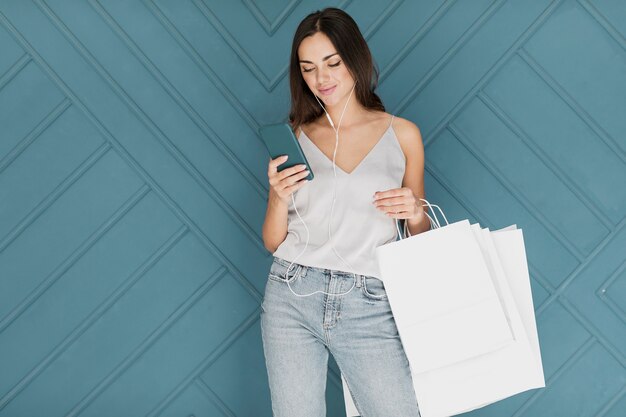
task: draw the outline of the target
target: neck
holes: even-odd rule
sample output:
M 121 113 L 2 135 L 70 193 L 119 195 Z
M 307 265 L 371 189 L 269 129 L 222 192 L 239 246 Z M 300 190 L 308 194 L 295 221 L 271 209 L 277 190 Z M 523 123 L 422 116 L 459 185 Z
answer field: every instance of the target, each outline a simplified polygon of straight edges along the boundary
M 332 105 L 325 105 L 326 109 L 334 123 L 335 129 L 344 128 L 360 124 L 366 116 L 366 112 L 365 108 L 352 98 L 346 106 L 346 102 L 347 96 L 341 101 Z M 329 123 L 325 115 L 323 115 L 321 121 L 322 125 L 332 128 Z

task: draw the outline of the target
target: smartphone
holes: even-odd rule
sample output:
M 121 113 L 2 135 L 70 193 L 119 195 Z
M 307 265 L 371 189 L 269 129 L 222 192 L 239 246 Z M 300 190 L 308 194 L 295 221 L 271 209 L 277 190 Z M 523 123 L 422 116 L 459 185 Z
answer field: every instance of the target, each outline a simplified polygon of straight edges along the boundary
M 306 158 L 298 140 L 295 135 L 289 123 L 277 123 L 263 126 L 259 129 L 259 133 L 269 152 L 272 159 L 276 158 L 283 155 L 288 155 L 288 159 L 282 164 L 277 167 L 279 172 L 285 169 L 296 165 L 305 164 L 310 173 L 305 178 L 310 181 L 314 178 L 313 171 Z

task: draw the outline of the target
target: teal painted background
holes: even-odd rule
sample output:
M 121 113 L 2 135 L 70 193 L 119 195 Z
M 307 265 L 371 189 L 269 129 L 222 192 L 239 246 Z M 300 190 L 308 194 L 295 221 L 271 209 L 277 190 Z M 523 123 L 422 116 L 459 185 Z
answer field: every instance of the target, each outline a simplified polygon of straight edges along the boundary
M 624 417 L 626 410 L 626 4 L 621 0 L 567 0 L 349 1 L 330 3 L 309 1 L 109 0 L 0 0 L 0 417 L 107 416 L 272 416 L 259 325 L 260 306 L 271 259 L 260 238 L 267 200 L 267 154 L 256 132 L 260 125 L 285 119 L 288 108 L 287 64 L 291 38 L 299 21 L 312 10 L 335 5 L 352 14 L 366 37 L 381 73 L 379 92 L 389 112 L 413 120 L 421 129 L 425 141 L 427 198 L 443 207 L 450 221 L 468 218 L 494 230 L 514 223 L 524 230 L 547 387 L 523 393 L 474 412 L 470 416 L 587 416 Z M 327 389 L 329 416 L 344 416 L 339 370 L 331 358 Z

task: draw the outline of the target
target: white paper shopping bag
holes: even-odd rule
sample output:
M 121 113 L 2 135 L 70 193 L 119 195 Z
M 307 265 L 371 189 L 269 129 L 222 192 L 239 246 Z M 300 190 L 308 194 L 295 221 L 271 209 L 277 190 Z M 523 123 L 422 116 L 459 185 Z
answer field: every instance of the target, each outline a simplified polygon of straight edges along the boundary
M 526 390 L 545 386 L 540 354 L 522 232 L 514 225 L 492 232 L 477 225 L 471 225 L 471 230 L 484 259 L 507 324 L 514 338 L 511 342 L 489 352 L 433 369 L 416 372 L 411 365 L 414 386 L 422 417 L 449 416 L 459 414 L 484 406 Z M 383 278 L 396 323 L 412 313 L 410 306 L 415 304 L 414 299 L 407 300 L 402 285 L 388 285 L 383 271 Z M 419 345 L 419 338 L 404 337 L 400 324 L 398 328 L 402 342 L 410 362 L 416 355 L 410 355 Z M 347 416 L 359 416 L 355 407 L 342 375 Z M 420 257 L 415 253 L 412 258 L 419 264 Z
M 407 354 L 412 371 L 418 373 L 438 368 L 498 349 L 512 341 L 513 337 L 505 316 L 503 307 L 497 294 L 485 259 L 467 219 L 427 232 L 378 247 L 376 253 L 381 274 L 393 310 L 394 316 L 402 341 L 414 346 Z
M 530 389 L 545 386 L 538 346 L 539 348 L 527 270 L 521 230 L 491 232 L 483 228 L 481 243 L 490 254 L 493 267 L 494 277 L 516 340 L 504 348 L 449 366 L 423 373 L 412 375 L 421 414 L 425 417 L 450 416 L 470 411 Z M 499 253 L 518 254 L 506 257 L 502 263 Z
M 357 409 L 355 405 L 344 377 L 342 373 L 341 374 L 342 385 L 344 396 L 344 400 L 346 412 L 346 417 L 352 417 L 361 416 Z
M 439 368 L 498 349 L 512 342 L 513 336 L 505 315 L 503 306 L 495 290 L 488 266 L 468 221 L 464 220 L 406 239 L 377 248 L 377 256 L 382 276 L 402 342 L 412 348 L 405 350 L 413 374 Z M 357 416 L 357 412 L 342 374 L 347 416 Z

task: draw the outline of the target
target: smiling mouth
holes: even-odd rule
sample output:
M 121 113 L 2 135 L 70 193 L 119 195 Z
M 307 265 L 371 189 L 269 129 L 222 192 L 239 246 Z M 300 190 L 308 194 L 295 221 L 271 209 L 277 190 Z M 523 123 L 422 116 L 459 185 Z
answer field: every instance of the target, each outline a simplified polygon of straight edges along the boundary
M 320 89 L 319 91 L 323 94 L 328 94 L 332 92 L 333 92 L 336 87 L 337 86 L 332 86 L 334 87 L 331 87 L 327 89 Z

